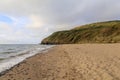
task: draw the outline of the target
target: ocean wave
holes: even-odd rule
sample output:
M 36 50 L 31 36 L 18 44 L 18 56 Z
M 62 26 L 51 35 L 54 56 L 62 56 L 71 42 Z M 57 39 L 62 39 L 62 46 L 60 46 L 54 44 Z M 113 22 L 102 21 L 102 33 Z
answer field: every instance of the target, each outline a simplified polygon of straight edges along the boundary
M 22 52 L 17 53 L 17 55 L 14 55 L 1 61 L 0 62 L 0 73 L 1 73 L 7 70 L 21 62 L 27 58 L 28 58 L 37 54 L 45 50 L 46 51 L 50 48 L 54 46 L 46 46 L 42 47 L 44 46 L 40 47 L 41 46 L 37 47 L 39 46 L 32 48 L 28 50 L 20 51 Z M 2 59 L 2 58 L 1 57 L 1 59 Z

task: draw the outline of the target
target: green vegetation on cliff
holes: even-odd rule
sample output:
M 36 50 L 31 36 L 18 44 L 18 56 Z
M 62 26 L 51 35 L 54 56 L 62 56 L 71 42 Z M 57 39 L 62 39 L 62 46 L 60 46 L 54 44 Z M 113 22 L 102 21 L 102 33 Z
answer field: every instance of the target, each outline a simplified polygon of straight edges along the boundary
M 109 21 L 105 22 L 102 22 L 90 24 L 85 25 L 78 27 L 75 28 L 71 30 L 61 31 L 56 32 L 51 35 L 43 40 L 41 43 L 44 44 L 70 44 L 77 43 L 75 44 L 82 43 L 119 43 L 120 41 L 120 21 Z

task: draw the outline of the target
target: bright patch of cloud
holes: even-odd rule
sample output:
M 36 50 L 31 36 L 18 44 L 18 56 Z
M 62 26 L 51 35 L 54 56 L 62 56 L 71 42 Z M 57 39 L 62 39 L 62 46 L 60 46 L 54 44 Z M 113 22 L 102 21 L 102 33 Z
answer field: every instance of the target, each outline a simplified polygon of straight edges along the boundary
M 42 28 L 43 24 L 42 19 L 41 21 L 39 16 L 31 15 L 29 18 L 30 21 L 29 22 L 26 26 L 26 28 L 33 29 L 38 29 Z
M 4 22 L 0 22 L 0 33 L 7 32 L 11 31 L 11 29 L 9 25 L 10 24 L 8 24 Z

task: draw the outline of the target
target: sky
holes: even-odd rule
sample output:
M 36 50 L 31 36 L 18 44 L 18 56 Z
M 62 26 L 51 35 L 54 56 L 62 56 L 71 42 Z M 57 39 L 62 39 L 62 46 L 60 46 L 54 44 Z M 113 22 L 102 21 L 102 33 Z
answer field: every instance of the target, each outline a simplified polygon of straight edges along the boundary
M 65 30 L 67 30 L 75 27 L 78 26 L 95 22 L 106 21 L 115 20 L 119 20 L 120 16 L 120 0 L 0 0 L 0 44 L 36 44 L 40 43 L 42 39 L 43 39 L 49 35 L 56 31 Z

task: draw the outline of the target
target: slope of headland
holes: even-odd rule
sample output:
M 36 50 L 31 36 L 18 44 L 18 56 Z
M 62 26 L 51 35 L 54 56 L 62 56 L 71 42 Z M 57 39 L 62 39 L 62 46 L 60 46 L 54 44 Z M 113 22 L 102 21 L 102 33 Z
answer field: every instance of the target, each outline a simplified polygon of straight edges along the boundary
M 120 21 L 118 20 L 114 21 L 111 21 L 101 22 L 89 24 L 77 27 L 73 29 L 64 31 L 60 31 L 56 32 L 44 39 L 43 39 L 41 43 L 44 44 L 72 44 L 76 43 L 74 44 L 85 43 L 119 43 L 120 41 Z

